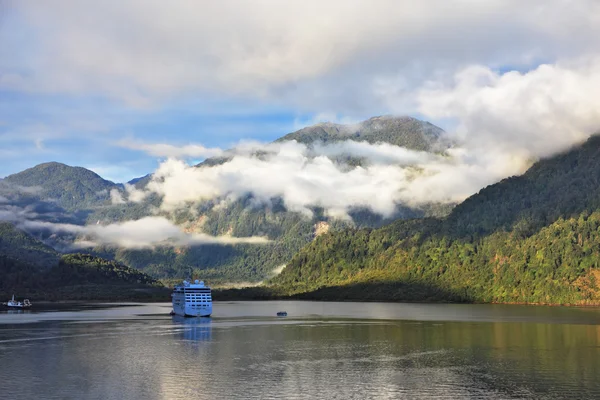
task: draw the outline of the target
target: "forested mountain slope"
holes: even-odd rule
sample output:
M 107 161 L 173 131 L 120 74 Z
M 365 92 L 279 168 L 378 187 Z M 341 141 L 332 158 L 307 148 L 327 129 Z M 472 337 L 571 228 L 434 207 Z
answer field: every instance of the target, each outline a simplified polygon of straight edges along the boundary
M 283 293 L 293 293 L 314 298 L 339 298 L 418 301 L 429 300 L 574 304 L 600 304 L 600 137 L 594 136 L 582 145 L 569 151 L 536 163 L 523 176 L 506 179 L 482 190 L 456 207 L 447 218 L 416 221 L 398 221 L 379 229 L 346 230 L 321 236 L 298 253 L 278 277 L 272 280 L 273 287 Z
M 350 211 L 352 222 L 331 218 L 322 208 L 312 207 L 312 217 L 287 209 L 282 198 L 271 198 L 268 204 L 256 201 L 251 192 L 230 202 L 219 199 L 207 200 L 170 212 L 160 209 L 162 198 L 156 193 L 151 193 L 141 202 L 126 201 L 128 194 L 123 185 L 113 183 L 84 168 L 49 162 L 7 177 L 0 182 L 0 211 L 9 216 L 7 220 L 13 223 L 29 220 L 78 225 L 107 225 L 156 215 L 167 218 L 186 232 L 235 237 L 258 236 L 268 238 L 271 242 L 260 246 L 248 244 L 224 245 L 158 246 L 151 248 L 137 249 L 103 245 L 84 250 L 101 257 L 111 259 L 144 271 L 158 278 L 183 278 L 196 274 L 214 283 L 237 282 L 257 282 L 270 277 L 299 250 L 321 233 L 351 227 L 378 227 L 397 219 L 447 215 L 453 204 L 427 204 L 419 208 L 398 204 L 393 215 L 385 218 L 365 207 L 358 207 Z M 383 116 L 370 119 L 357 124 L 346 125 L 325 123 L 308 127 L 279 138 L 277 142 L 295 140 L 308 146 L 336 143 L 348 140 L 370 143 L 387 143 L 415 150 L 439 153 L 448 147 L 441 129 L 429 123 L 412 118 Z M 73 244 L 78 235 L 52 229 L 50 225 L 28 224 L 28 232 L 60 252 L 81 251 Z M 351 169 L 369 162 L 365 158 L 339 155 L 330 157 L 341 168 Z M 139 190 L 143 190 L 153 178 L 152 173 L 128 182 Z M 207 159 L 197 167 L 205 168 L 229 161 L 227 157 Z
M 26 297 L 36 300 L 131 300 L 135 299 L 146 300 L 151 299 L 168 300 L 168 292 L 161 283 L 144 273 L 113 261 L 85 254 L 75 254 L 61 255 L 25 233 L 7 224 L 0 224 L 1 231 L 0 240 L 0 298 L 7 299 L 15 293 L 21 298 Z
M 118 188 L 115 183 L 105 180 L 95 173 L 82 167 L 73 167 L 55 162 L 50 162 L 35 166 L 26 170 L 6 177 L 3 181 L 21 188 L 30 188 L 30 193 L 41 200 L 52 199 L 60 206 L 70 211 L 95 207 L 104 204 L 110 204 L 110 190 Z
M 278 142 L 294 140 L 300 143 L 311 144 L 315 142 L 330 143 L 347 140 L 360 141 L 371 143 L 388 143 L 410 149 L 422 151 L 435 151 L 443 148 L 444 143 L 439 141 L 444 131 L 433 124 L 410 117 L 378 116 L 356 124 L 321 123 L 307 127 L 286 135 L 276 141 Z
M 110 257 L 161 278 L 186 277 L 193 273 L 213 282 L 256 282 L 272 276 L 274 271 L 286 262 L 299 250 L 321 232 L 342 229 L 353 226 L 347 222 L 330 218 L 318 207 L 313 208 L 313 218 L 286 209 L 282 199 L 273 198 L 269 205 L 258 205 L 253 196 L 249 194 L 233 202 L 204 201 L 192 210 L 180 211 L 173 218 L 186 231 L 207 233 L 212 235 L 257 236 L 268 237 L 272 242 L 262 246 L 240 244 L 223 246 L 210 245 L 175 248 L 167 247 L 143 250 L 96 248 L 95 253 L 104 257 Z M 393 117 L 385 116 L 372 118 L 359 124 L 348 125 L 330 124 L 317 124 L 286 135 L 276 141 L 296 140 L 307 145 L 339 142 L 348 139 L 373 143 L 389 143 L 415 150 L 440 151 L 448 146 L 442 139 L 443 130 L 429 123 L 408 117 Z M 446 215 L 453 205 L 430 204 L 418 209 L 399 205 L 394 215 L 387 219 L 364 208 L 357 208 L 350 213 L 355 227 L 377 227 L 398 218 L 417 218 L 429 215 Z M 88 223 L 121 221 L 140 218 L 151 213 L 152 207 L 160 206 L 160 199 L 155 196 L 140 204 L 124 204 L 98 209 L 88 217 Z M 228 161 L 229 157 L 209 158 L 197 167 L 204 168 L 221 164 Z M 146 176 L 134 183 L 140 188 L 145 186 L 152 176 Z M 341 158 L 335 162 L 349 162 L 353 166 L 362 162 L 356 159 Z

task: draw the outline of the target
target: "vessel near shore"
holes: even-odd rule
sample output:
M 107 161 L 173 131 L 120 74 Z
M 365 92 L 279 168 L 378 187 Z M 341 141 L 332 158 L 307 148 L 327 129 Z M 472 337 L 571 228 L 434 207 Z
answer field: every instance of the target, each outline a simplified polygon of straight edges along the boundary
M 212 297 L 210 287 L 206 286 L 203 281 L 196 280 L 193 284 L 184 280 L 182 284 L 175 286 L 171 295 L 172 299 L 173 313 L 184 317 L 209 317 L 212 313 Z
M 5 306 L 12 308 L 18 308 L 22 309 L 31 307 L 32 306 L 31 302 L 27 299 L 26 300 L 25 298 L 23 302 L 17 301 L 16 302 L 15 297 L 13 293 L 12 299 L 7 302 L 3 303 L 1 303 Z

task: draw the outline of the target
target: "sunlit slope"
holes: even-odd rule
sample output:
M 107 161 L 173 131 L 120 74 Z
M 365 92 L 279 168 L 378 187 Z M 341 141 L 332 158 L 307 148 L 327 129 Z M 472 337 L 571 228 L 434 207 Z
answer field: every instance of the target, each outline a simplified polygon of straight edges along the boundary
M 598 267 L 600 256 L 600 137 L 594 136 L 582 145 L 567 152 L 538 162 L 521 177 L 510 178 L 482 190 L 455 208 L 447 218 L 418 221 L 399 221 L 379 229 L 348 230 L 324 235 L 300 251 L 273 283 L 286 293 L 309 293 L 313 297 L 394 300 L 436 300 L 575 304 L 600 303 L 600 275 Z

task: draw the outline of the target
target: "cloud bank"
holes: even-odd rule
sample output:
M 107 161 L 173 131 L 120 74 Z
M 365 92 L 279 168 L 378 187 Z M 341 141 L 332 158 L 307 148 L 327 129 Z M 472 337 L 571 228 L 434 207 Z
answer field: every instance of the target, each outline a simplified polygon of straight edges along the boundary
M 392 216 L 400 204 L 418 207 L 429 203 L 455 203 L 512 172 L 511 167 L 523 171 L 526 165 L 518 163 L 501 153 L 473 156 L 461 148 L 452 148 L 441 154 L 422 152 L 391 145 L 348 141 L 330 144 L 316 144 L 310 147 L 293 141 L 261 145 L 259 152 L 254 151 L 256 144 L 248 145 L 238 152 L 234 149 L 232 158 L 224 163 L 200 168 L 192 166 L 181 160 L 169 159 L 162 163 L 145 189 L 146 193 L 156 193 L 163 197 L 161 207 L 164 211 L 173 211 L 205 200 L 222 199 L 235 200 L 251 194 L 257 203 L 268 204 L 275 198 L 282 198 L 287 209 L 310 216 L 312 207 L 323 207 L 329 216 L 346 218 L 353 208 L 367 208 L 385 217 Z M 353 167 L 334 161 L 339 157 L 358 157 L 363 160 L 363 166 Z
M 544 64 L 526 73 L 512 72 L 501 74 L 483 66 L 472 66 L 458 72 L 449 84 L 433 83 L 417 92 L 420 113 L 431 118 L 457 118 L 460 122 L 455 133 L 463 143 L 475 149 L 495 148 L 511 154 L 527 153 L 530 157 L 545 157 L 582 141 L 595 132 L 600 132 L 600 98 L 594 94 L 600 90 L 600 53 L 598 57 L 586 58 L 568 62 L 561 62 L 554 65 Z
M 33 92 L 102 94 L 136 106 L 165 101 L 174 97 L 200 93 L 282 101 L 292 106 L 319 113 L 380 114 L 386 95 L 394 94 L 402 110 L 387 110 L 406 113 L 412 91 L 433 79 L 442 80 L 468 65 L 484 65 L 499 69 L 509 64 L 516 69 L 534 65 L 540 61 L 573 58 L 596 52 L 600 45 L 600 4 L 593 0 L 533 0 L 525 2 L 513 0 L 492 0 L 483 2 L 470 0 L 427 0 L 418 2 L 390 0 L 331 0 L 323 2 L 260 0 L 251 2 L 175 0 L 167 3 L 159 0 L 131 0 L 124 2 L 106 2 L 59 0 L 44 2 L 13 0 L 3 5 L 8 22 L 1 28 L 12 34 L 0 35 L 0 88 Z M 20 38 L 35 46 L 25 46 L 13 38 Z
M 107 225 L 92 225 L 84 226 L 68 224 L 58 224 L 38 221 L 26 220 L 17 224 L 18 227 L 27 231 L 45 229 L 58 233 L 74 234 L 79 236 L 73 245 L 80 248 L 93 247 L 100 245 L 115 246 L 122 248 L 136 249 L 153 248 L 157 246 L 185 246 L 207 244 L 265 244 L 270 241 L 261 237 L 235 237 L 221 236 L 217 237 L 200 233 L 185 233 L 178 227 L 164 217 L 146 217 L 138 220 L 129 221 Z
M 65 238 L 65 235 L 74 239 L 72 243 L 68 239 L 65 243 L 69 243 L 67 247 L 76 248 L 89 248 L 102 245 L 106 246 L 133 249 L 150 249 L 159 246 L 185 246 L 209 244 L 227 245 L 242 244 L 264 244 L 269 243 L 268 239 L 261 237 L 247 237 L 213 236 L 201 233 L 187 233 L 164 217 L 158 216 L 145 217 L 140 219 L 105 225 L 79 225 L 68 223 L 61 223 L 48 220 L 55 216 L 51 213 L 41 213 L 32 205 L 23 207 L 4 203 L 0 208 L 0 221 L 7 221 L 12 223 L 20 229 L 32 233 L 43 231 Z

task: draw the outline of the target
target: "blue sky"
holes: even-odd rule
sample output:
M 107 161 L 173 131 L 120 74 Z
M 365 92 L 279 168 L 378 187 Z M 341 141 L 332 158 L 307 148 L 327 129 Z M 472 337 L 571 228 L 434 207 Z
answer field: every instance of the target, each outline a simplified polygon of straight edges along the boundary
M 0 91 L 0 114 L 4 116 L 0 124 L 0 153 L 4 161 L 0 166 L 0 176 L 5 176 L 44 162 L 56 161 L 92 169 L 107 179 L 123 182 L 153 171 L 160 160 L 143 152 L 124 148 L 118 145 L 120 139 L 141 139 L 149 143 L 169 143 L 175 145 L 185 145 L 191 143 L 200 143 L 208 147 L 228 148 L 243 140 L 271 141 L 312 121 L 315 115 L 298 113 L 291 109 L 285 109 L 267 104 L 258 107 L 230 101 L 216 104 L 188 100 L 184 102 L 166 104 L 147 109 L 133 108 L 107 99 L 58 95 L 37 95 Z M 189 159 L 190 163 L 202 160 Z
M 420 2 L 388 0 L 356 1 L 331 0 L 322 2 L 260 0 L 254 3 L 135 0 L 108 2 L 60 0 L 41 2 L 9 0 L 0 5 L 0 178 L 43 162 L 54 161 L 90 168 L 110 180 L 122 182 L 152 172 L 161 160 L 150 154 L 118 146 L 119 140 L 130 139 L 145 143 L 181 146 L 192 143 L 210 147 L 229 148 L 241 140 L 269 141 L 317 121 L 352 122 L 383 114 L 411 115 L 438 124 L 480 152 L 483 145 L 509 150 L 524 157 L 541 157 L 571 145 L 600 127 L 596 99 L 581 92 L 594 92 L 600 44 L 599 3 L 592 0 L 579 2 L 535 0 L 525 3 L 514 0 L 482 2 L 431 0 Z

